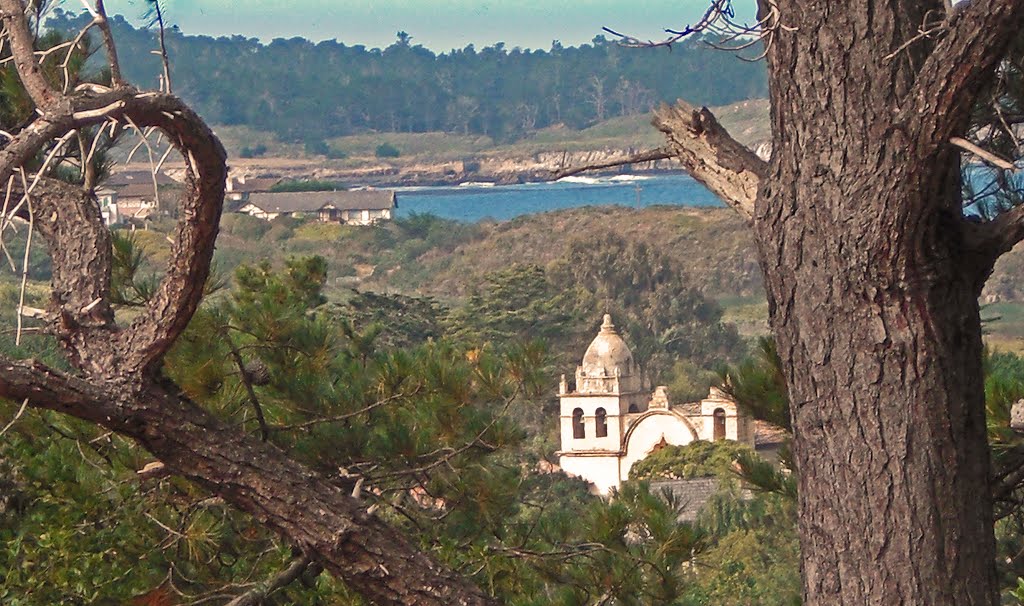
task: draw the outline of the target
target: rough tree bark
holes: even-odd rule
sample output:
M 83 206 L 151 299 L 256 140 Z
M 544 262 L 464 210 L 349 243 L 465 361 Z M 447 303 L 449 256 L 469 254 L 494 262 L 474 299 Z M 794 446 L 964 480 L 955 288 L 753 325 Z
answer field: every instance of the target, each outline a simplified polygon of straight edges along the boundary
M 0 397 L 27 401 L 34 407 L 62 412 L 131 437 L 159 458 L 170 472 L 191 479 L 264 523 L 375 604 L 489 604 L 491 599 L 461 576 L 439 564 L 326 479 L 288 458 L 282 451 L 217 421 L 160 376 L 160 361 L 196 311 L 208 275 L 224 197 L 226 169 L 224 148 L 201 119 L 178 99 L 168 94 L 141 92 L 121 82 L 101 2 L 96 9 L 115 77 L 113 87 L 86 84 L 67 94 L 48 82 L 38 63 L 21 0 L 0 0 L 0 14 L 19 76 L 37 108 L 37 116 L 0 147 L 0 184 L 15 191 L 21 212 L 29 211 L 53 258 L 52 296 L 47 311 L 48 328 L 57 338 L 75 371 L 69 375 L 36 362 L 0 358 Z M 167 273 L 153 297 L 130 326 L 118 326 L 109 302 L 111 243 L 94 192 L 31 173 L 21 167 L 74 130 L 114 122 L 124 126 L 160 128 L 186 159 L 187 183 Z M 11 183 L 36 183 L 25 188 Z
M 978 296 L 996 258 L 1024 236 L 1021 209 L 979 226 L 962 218 L 960 186 L 960 154 L 949 138 L 964 135 L 975 96 L 1024 22 L 1023 0 L 970 0 L 947 12 L 942 1 L 810 2 L 779 0 L 761 10 L 777 9 L 785 27 L 774 30 L 768 51 L 773 153 L 769 163 L 735 150 L 735 144 L 708 113 L 683 106 L 662 109 L 656 120 L 684 165 L 749 219 L 760 251 L 773 331 L 787 376 L 794 432 L 794 455 L 799 474 L 799 524 L 805 604 L 993 605 L 997 603 L 990 471 L 985 431 Z M 925 19 L 944 18 L 943 30 L 931 38 L 916 36 Z

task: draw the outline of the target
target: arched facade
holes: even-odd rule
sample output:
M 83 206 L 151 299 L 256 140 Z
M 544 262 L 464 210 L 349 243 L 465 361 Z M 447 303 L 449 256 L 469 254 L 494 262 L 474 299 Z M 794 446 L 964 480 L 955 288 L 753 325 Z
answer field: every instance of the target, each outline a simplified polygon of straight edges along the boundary
M 598 492 L 606 494 L 620 485 L 635 462 L 644 458 L 659 444 L 685 445 L 695 440 L 731 439 L 754 445 L 753 421 L 741 413 L 735 403 L 714 387 L 702 402 L 674 405 L 669 402 L 666 387 L 658 387 L 653 392 L 642 384 L 639 370 L 626 343 L 619 335 L 610 317 L 605 315 L 600 331 L 588 348 L 575 374 L 575 384 L 570 384 L 563 375 L 560 385 L 561 448 L 558 453 L 563 471 L 590 481 Z
M 619 475 L 622 480 L 628 479 L 630 470 L 635 462 L 641 460 L 653 452 L 656 446 L 663 444 L 684 446 L 698 439 L 698 433 L 694 426 L 682 415 L 666 410 L 652 410 L 640 416 L 629 428 L 625 436 L 623 452 L 619 462 L 620 470 Z

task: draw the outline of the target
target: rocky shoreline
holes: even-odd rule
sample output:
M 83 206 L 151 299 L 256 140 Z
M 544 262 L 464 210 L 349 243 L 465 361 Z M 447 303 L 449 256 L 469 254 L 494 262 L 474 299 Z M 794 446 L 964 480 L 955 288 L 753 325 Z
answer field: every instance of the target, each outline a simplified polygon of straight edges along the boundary
M 563 152 L 543 152 L 517 157 L 484 155 L 460 160 L 431 162 L 421 158 L 397 159 L 390 161 L 373 158 L 341 163 L 279 158 L 235 159 L 231 161 L 232 176 L 257 177 L 274 177 L 336 181 L 351 187 L 449 186 L 469 182 L 480 182 L 503 184 L 549 181 L 556 172 L 573 167 L 625 160 L 641 151 L 636 149 L 606 149 L 602 150 Z M 607 174 L 655 172 L 679 170 L 679 163 L 672 159 L 629 164 L 601 171 Z

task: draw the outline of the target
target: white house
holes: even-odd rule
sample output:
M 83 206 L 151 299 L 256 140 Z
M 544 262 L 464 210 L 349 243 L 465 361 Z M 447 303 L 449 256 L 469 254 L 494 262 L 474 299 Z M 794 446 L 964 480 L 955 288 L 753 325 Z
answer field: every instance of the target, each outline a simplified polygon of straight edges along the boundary
M 268 193 L 273 187 L 282 181 L 281 177 L 259 178 L 248 178 L 243 175 L 237 177 L 229 176 L 226 181 L 225 196 L 228 206 L 234 207 L 245 203 L 253 193 Z
M 271 220 L 281 216 L 314 217 L 321 221 L 365 225 L 392 219 L 397 203 L 395 192 L 388 190 L 359 190 L 353 191 L 308 192 L 282 192 L 252 193 L 244 204 L 236 211 L 267 220 Z
M 575 383 L 569 383 L 563 374 L 559 390 L 561 439 L 560 466 L 565 472 L 591 482 L 600 494 L 607 494 L 628 478 L 631 466 L 665 444 L 685 445 L 695 440 L 734 440 L 755 446 L 755 422 L 720 390 L 712 387 L 708 397 L 699 402 L 676 405 L 669 404 L 665 387 L 657 387 L 653 393 L 643 388 L 640 372 L 626 343 L 617 332 L 609 315 L 605 315 L 600 331 L 588 348 L 575 374 Z

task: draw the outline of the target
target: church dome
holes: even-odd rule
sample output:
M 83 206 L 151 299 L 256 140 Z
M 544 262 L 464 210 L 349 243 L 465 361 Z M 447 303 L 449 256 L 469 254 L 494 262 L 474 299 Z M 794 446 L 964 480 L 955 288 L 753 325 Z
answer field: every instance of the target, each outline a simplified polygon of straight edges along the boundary
M 633 374 L 634 366 L 632 353 L 626 343 L 618 333 L 609 314 L 605 314 L 600 332 L 590 344 L 583 358 L 582 367 L 583 375 L 592 377 L 607 376 L 629 376 Z

